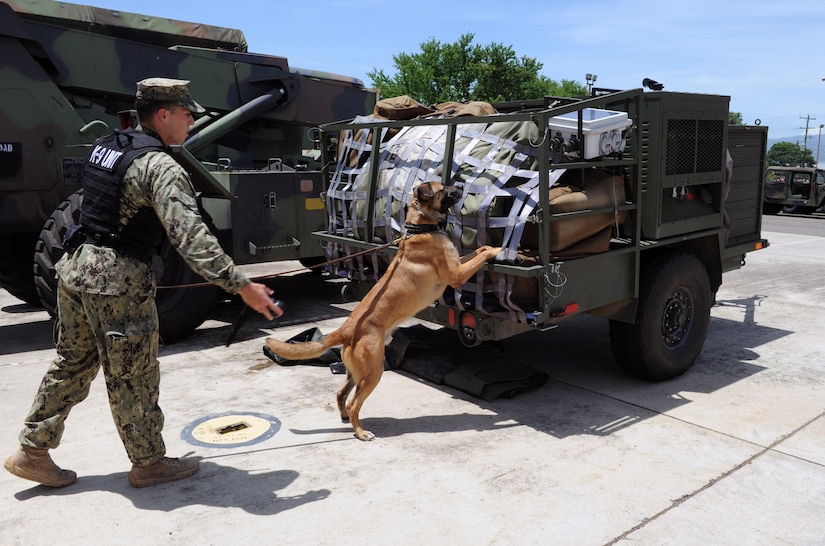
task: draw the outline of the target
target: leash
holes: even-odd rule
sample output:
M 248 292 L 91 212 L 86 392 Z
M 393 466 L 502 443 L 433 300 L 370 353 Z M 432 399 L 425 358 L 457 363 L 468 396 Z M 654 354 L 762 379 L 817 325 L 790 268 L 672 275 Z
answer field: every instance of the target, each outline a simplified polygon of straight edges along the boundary
M 299 268 L 281 272 L 257 276 L 248 278 L 252 281 L 257 281 L 264 280 L 298 272 L 320 268 L 363 255 L 382 250 L 398 243 L 413 234 L 409 234 L 374 248 L 364 250 L 359 252 L 311 266 L 303 266 Z M 211 283 L 205 281 L 203 282 L 175 285 L 165 285 L 155 287 L 159 290 L 164 289 L 192 288 L 215 286 Z
M 405 224 L 405 235 L 376 247 L 368 249 L 342 257 L 330 260 L 323 263 L 271 274 L 250 277 L 250 281 L 260 281 L 306 270 L 310 270 L 323 267 L 364 255 L 374 253 L 399 243 L 407 238 L 417 234 L 436 231 L 440 229 L 441 220 L 436 218 L 440 223 L 436 225 L 429 224 L 419 225 Z M 244 305 L 226 341 L 226 348 L 230 345 L 249 315 L 250 306 Z M 213 286 L 208 282 L 200 282 L 181 285 L 163 286 L 158 286 L 157 289 L 190 288 Z M 275 304 L 284 310 L 284 303 L 276 299 Z
M 392 241 L 371 249 L 367 249 L 344 257 L 331 260 L 324 263 L 283 272 L 273 274 L 253 277 L 249 280 L 262 280 L 305 270 L 323 267 L 345 260 L 362 255 L 377 252 L 383 249 L 398 243 L 410 235 L 406 235 Z M 245 304 L 234 324 L 233 329 L 227 338 L 225 347 L 228 347 L 232 342 L 243 324 L 249 315 L 250 307 Z M 196 283 L 189 285 L 182 285 L 163 288 L 174 288 L 204 286 L 211 286 L 211 283 L 206 282 L 204 283 Z M 276 300 L 274 304 L 284 310 L 284 304 L 280 300 Z

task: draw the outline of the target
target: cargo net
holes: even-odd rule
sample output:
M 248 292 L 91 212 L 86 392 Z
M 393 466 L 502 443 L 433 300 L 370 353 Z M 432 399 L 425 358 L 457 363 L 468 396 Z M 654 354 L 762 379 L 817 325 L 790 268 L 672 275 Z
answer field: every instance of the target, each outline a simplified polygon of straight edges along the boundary
M 503 247 L 496 261 L 517 263 L 521 238 L 526 226 L 535 226 L 534 212 L 538 202 L 539 188 L 537 161 L 538 128 L 531 122 L 495 122 L 457 125 L 453 160 L 448 181 L 463 188 L 462 197 L 449 214 L 447 231 L 461 256 L 483 245 Z M 378 180 L 373 195 L 369 194 L 371 171 L 370 154 L 372 150 L 371 130 L 346 130 L 340 134 L 338 162 L 326 195 L 329 233 L 362 241 L 367 239 L 368 198 L 374 202 L 372 241 L 378 243 L 393 241 L 404 233 L 405 206 L 411 201 L 414 188 L 424 182 L 441 181 L 447 134 L 447 125 L 434 125 L 382 130 L 379 154 Z M 449 288 L 440 301 L 464 309 L 471 309 L 521 322 L 526 321 L 524 308 L 511 299 L 515 276 L 490 274 L 483 270 L 453 294 Z M 380 275 L 388 263 L 376 253 L 363 254 L 347 260 L 342 258 L 358 253 L 363 248 L 339 242 L 331 242 L 326 247 L 328 259 L 344 259 L 332 265 L 336 275 L 359 281 L 373 281 Z M 562 174 L 563 170 L 551 171 L 551 185 Z
M 503 247 L 497 261 L 516 262 L 523 228 L 534 221 L 532 217 L 538 201 L 537 149 L 532 146 L 540 139 L 535 124 L 528 122 L 486 124 L 461 124 L 457 126 L 453 158 L 449 181 L 462 187 L 462 197 L 448 216 L 448 233 L 461 256 L 484 244 Z M 393 134 L 391 129 L 382 129 L 379 157 L 378 182 L 371 197 L 369 193 L 371 170 L 372 133 L 367 130 L 343 131 L 339 140 L 339 159 L 327 193 L 326 206 L 330 233 L 365 241 L 368 227 L 368 197 L 374 202 L 374 214 L 372 218 L 373 242 L 391 242 L 403 234 L 405 207 L 412 200 L 413 189 L 423 182 L 441 181 L 447 134 L 447 125 L 404 127 Z M 524 322 L 524 310 L 511 299 L 514 277 L 507 275 L 491 275 L 481 270 L 472 280 L 453 293 L 448 289 L 441 301 L 463 309 L 473 309 Z M 387 264 L 376 252 L 334 263 L 335 274 L 359 281 L 373 281 L 382 273 Z M 328 259 L 340 259 L 357 253 L 361 249 L 344 243 L 330 243 L 327 248 Z

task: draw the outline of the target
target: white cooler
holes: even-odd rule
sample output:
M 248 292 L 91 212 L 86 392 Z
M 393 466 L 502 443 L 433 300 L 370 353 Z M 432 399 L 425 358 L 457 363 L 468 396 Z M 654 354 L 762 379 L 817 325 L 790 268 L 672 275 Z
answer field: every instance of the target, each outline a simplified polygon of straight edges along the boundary
M 621 150 L 624 144 L 623 131 L 632 124 L 626 112 L 587 108 L 582 110 L 583 128 L 582 132 L 584 140 L 583 151 L 584 159 L 591 159 L 617 152 Z M 551 130 L 550 138 L 556 137 L 560 133 L 565 142 L 578 134 L 578 112 L 570 112 L 550 119 L 548 124 Z

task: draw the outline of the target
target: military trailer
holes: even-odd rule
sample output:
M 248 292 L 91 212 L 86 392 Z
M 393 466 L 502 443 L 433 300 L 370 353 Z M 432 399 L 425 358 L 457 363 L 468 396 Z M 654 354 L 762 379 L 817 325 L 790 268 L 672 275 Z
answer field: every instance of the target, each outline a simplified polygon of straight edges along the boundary
M 769 166 L 764 179 L 764 191 L 763 212 L 767 214 L 777 214 L 781 212 L 789 214 L 811 214 L 825 205 L 825 170 L 809 167 Z
M 358 297 L 383 271 L 404 233 L 404 209 L 418 183 L 434 180 L 462 186 L 463 196 L 448 219 L 447 232 L 463 256 L 484 243 L 503 248 L 500 254 L 459 290 L 450 288 L 418 316 L 454 330 L 467 347 L 531 331 L 554 329 L 582 313 L 607 318 L 612 350 L 619 364 L 631 373 L 650 380 L 663 380 L 683 374 L 697 360 L 708 331 L 711 310 L 724 273 L 744 266 L 746 253 L 769 245 L 761 235 L 762 178 L 768 128 L 728 125 L 729 96 L 638 90 L 607 92 L 579 100 L 553 99 L 509 105 L 505 113 L 454 116 L 449 112 L 422 113 L 413 119 L 396 119 L 392 113 L 323 126 L 324 139 L 339 142 L 335 155 L 327 153 L 325 170 L 327 229 L 316 234 L 324 243 L 335 274 L 351 281 L 346 290 Z
M 286 58 L 249 52 L 242 31 L 53 1 L 0 0 L 0 262 L 0 285 L 16 297 L 55 312 L 55 263 L 63 253 L 62 240 L 67 228 L 77 222 L 82 201 L 79 171 L 90 144 L 101 135 L 135 125 L 134 97 L 138 80 L 158 76 L 190 80 L 193 97 L 208 110 L 196 123 L 186 144 L 173 150 L 190 174 L 201 197 L 205 217 L 229 254 L 240 264 L 290 260 L 315 263 L 325 255 L 310 233 L 325 227 L 317 125 L 371 112 L 377 95 L 358 79 L 291 67 Z M 199 326 L 217 296 L 216 288 L 160 289 L 157 301 L 163 339 L 168 343 Z M 160 286 L 187 285 L 199 280 L 176 253 L 167 249 L 155 263 Z

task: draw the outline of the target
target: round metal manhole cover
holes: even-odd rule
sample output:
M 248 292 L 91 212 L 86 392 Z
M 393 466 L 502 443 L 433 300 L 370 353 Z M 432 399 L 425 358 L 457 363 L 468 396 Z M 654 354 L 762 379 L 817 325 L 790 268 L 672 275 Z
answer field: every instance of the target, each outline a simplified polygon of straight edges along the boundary
M 226 413 L 204 417 L 188 425 L 181 433 L 181 438 L 192 444 L 207 447 L 234 447 L 250 445 L 264 441 L 277 433 L 281 425 L 280 421 L 274 417 L 257 413 L 246 412 L 242 413 Z

